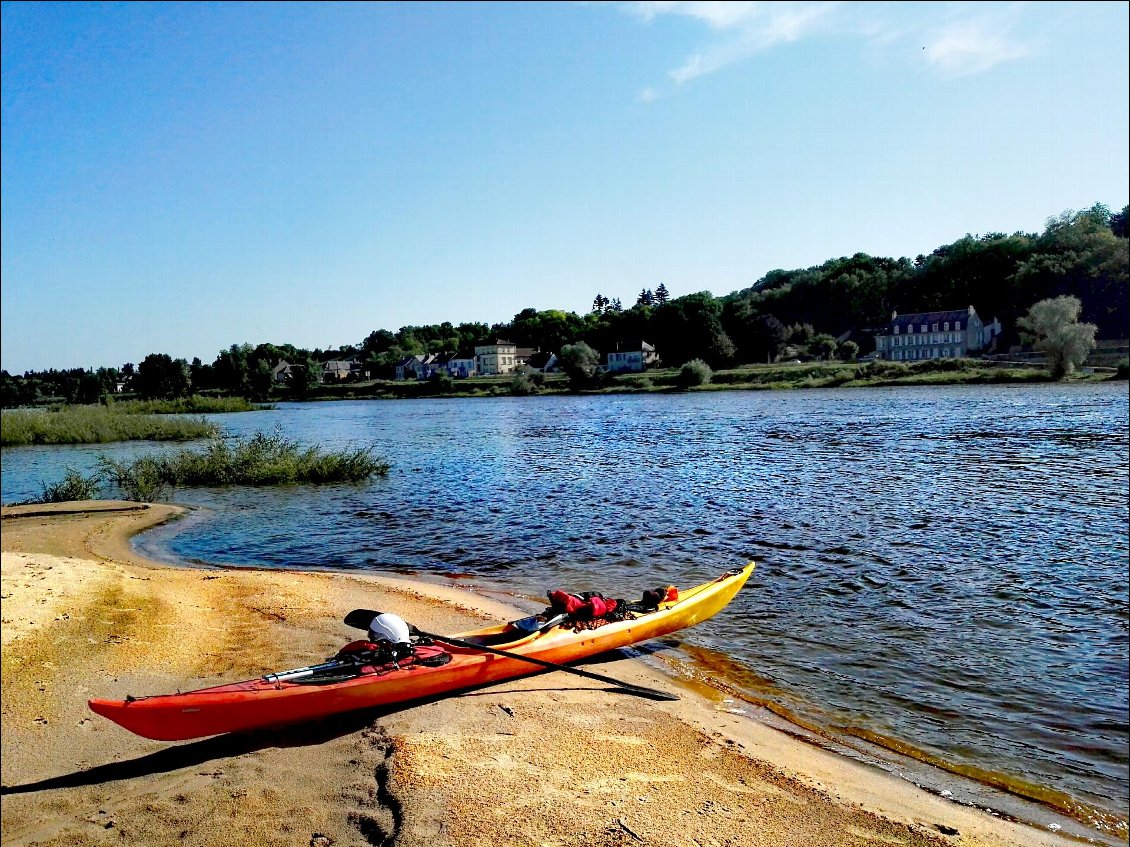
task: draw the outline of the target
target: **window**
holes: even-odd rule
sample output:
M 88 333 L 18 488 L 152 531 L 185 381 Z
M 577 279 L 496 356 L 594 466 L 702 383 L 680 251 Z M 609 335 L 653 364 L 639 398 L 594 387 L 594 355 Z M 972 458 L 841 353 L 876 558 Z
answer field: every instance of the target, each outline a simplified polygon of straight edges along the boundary
M 893 331 L 894 335 L 898 335 L 900 331 L 899 325 L 895 325 Z
M 932 331 L 937 332 L 939 329 L 939 324 L 935 322 L 932 326 Z
M 959 321 L 955 322 L 955 329 L 957 330 L 961 330 L 961 323 L 962 322 Z
M 928 325 L 924 323 L 923 323 L 920 328 L 920 332 L 925 333 L 928 331 Z
M 946 321 L 944 324 L 944 330 L 948 332 L 950 329 L 950 322 Z

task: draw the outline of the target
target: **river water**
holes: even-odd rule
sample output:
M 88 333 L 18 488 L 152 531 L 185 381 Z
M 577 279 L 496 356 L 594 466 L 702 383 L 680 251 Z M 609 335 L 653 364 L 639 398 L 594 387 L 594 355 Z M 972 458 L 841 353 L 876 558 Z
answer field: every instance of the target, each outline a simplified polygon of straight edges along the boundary
M 1125 382 L 1104 384 L 819 390 L 284 404 L 275 410 L 214 417 L 230 435 L 272 430 L 329 448 L 371 446 L 394 464 L 389 477 L 358 485 L 176 492 L 175 501 L 202 507 L 199 516 L 139 539 L 150 555 L 191 561 L 325 569 L 361 569 L 463 579 L 537 599 L 556 586 L 636 598 L 643 589 L 669 583 L 691 585 L 752 559 L 759 564 L 750 583 L 725 612 L 659 646 L 696 656 L 750 700 L 849 738 L 865 739 L 1057 804 L 1109 835 L 1125 838 L 1128 773 L 1128 445 L 1130 410 Z M 175 447 L 136 445 L 4 450 L 2 501 L 27 499 L 69 466 L 85 470 L 102 454 L 125 456 Z

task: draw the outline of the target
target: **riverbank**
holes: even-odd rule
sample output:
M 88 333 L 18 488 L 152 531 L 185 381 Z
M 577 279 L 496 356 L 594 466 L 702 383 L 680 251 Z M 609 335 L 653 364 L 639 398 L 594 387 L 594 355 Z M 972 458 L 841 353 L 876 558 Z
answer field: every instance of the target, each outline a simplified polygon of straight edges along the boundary
M 375 576 L 163 567 L 141 558 L 129 544 L 130 535 L 180 514 L 174 506 L 90 503 L 3 510 L 3 838 L 5 845 L 135 843 L 158 844 L 393 844 L 761 844 L 1048 845 L 1069 843 L 1057 836 L 948 802 L 884 772 L 804 744 L 776 730 L 733 716 L 682 688 L 680 703 L 660 704 L 619 695 L 568 676 L 547 674 L 381 715 L 367 714 L 299 727 L 171 745 L 139 739 L 88 712 L 86 698 L 196 688 L 301 664 L 329 655 L 353 635 L 339 622 L 344 612 L 358 606 L 393 609 L 423 628 L 455 632 L 514 614 L 507 606 L 462 590 Z M 671 689 L 678 684 L 633 660 L 616 659 L 600 670 L 641 684 Z
M 378 380 L 322 385 L 310 391 L 305 401 L 356 399 L 394 399 L 552 395 L 593 395 L 720 391 L 799 390 L 817 388 L 850 388 L 957 385 L 1012 385 L 1054 382 L 1044 365 L 959 359 L 939 359 L 914 362 L 880 362 L 866 363 L 819 362 L 767 365 L 749 365 L 712 372 L 710 382 L 687 389 L 681 386 L 679 369 L 658 369 L 645 372 L 606 375 L 594 386 L 577 391 L 570 387 L 568 378 L 562 374 L 523 376 L 511 374 L 454 380 Z M 1100 382 L 1126 379 L 1126 373 L 1116 368 L 1089 368 L 1068 380 L 1072 382 Z M 277 400 L 295 399 L 281 392 Z

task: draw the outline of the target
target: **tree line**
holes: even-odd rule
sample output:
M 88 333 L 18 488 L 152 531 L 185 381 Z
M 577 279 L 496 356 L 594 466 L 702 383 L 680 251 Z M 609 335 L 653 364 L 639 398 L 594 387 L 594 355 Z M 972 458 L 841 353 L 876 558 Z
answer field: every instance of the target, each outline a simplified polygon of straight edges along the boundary
M 1126 228 L 1129 206 L 1116 213 L 1098 203 L 1085 211 L 1067 211 L 1048 220 L 1043 233 L 969 235 L 915 258 L 883 258 L 860 253 L 803 269 L 770 271 L 748 288 L 717 298 L 707 290 L 671 299 L 665 285 L 641 291 L 632 307 L 598 293 L 588 314 L 526 308 L 504 323 L 439 324 L 375 330 L 359 342 L 334 349 L 302 349 L 289 344 L 233 344 L 208 363 L 155 353 L 120 368 L 49 370 L 14 376 L 0 371 L 0 406 L 9 407 L 53 400 L 74 403 L 95 402 L 124 382 L 140 397 L 176 397 L 205 390 L 265 400 L 273 389 L 272 369 L 281 359 L 291 365 L 290 396 L 304 398 L 318 384 L 325 360 L 356 358 L 373 378 L 392 378 L 396 363 L 408 356 L 426 353 L 468 353 L 485 339 L 504 338 L 524 347 L 556 352 L 579 342 L 601 352 L 635 348 L 644 340 L 655 346 L 665 366 L 676 367 L 697 359 L 715 368 L 773 360 L 792 344 L 818 357 L 831 357 L 837 349 L 836 339 L 849 335 L 840 352 L 870 352 L 872 332 L 886 326 L 893 311 L 908 313 L 975 307 L 983 320 L 1001 319 L 1005 346 L 1019 342 L 1018 322 L 1034 303 L 1053 297 L 1076 297 L 1082 305 L 1080 319 L 1097 326 L 1099 338 L 1130 338 L 1130 258 Z

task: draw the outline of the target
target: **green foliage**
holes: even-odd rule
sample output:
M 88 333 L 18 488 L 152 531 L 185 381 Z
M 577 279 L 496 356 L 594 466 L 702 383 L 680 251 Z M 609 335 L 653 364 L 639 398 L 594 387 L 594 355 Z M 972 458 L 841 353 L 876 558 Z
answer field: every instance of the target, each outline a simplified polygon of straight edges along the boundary
M 575 344 L 568 344 L 562 347 L 558 356 L 560 369 L 568 376 L 570 388 L 574 390 L 581 390 L 594 387 L 599 381 L 599 364 L 600 358 L 598 352 L 583 341 Z
M 1084 362 L 1095 345 L 1096 325 L 1078 322 L 1082 304 L 1076 297 L 1062 296 L 1041 301 L 1033 305 L 1027 314 L 1017 322 L 1022 334 L 1035 350 L 1046 353 L 1050 374 L 1058 380 L 1069 375 Z
M 76 469 L 67 468 L 61 481 L 49 484 L 41 484 L 41 492 L 39 497 L 26 502 L 25 504 L 50 503 L 81 501 L 96 499 L 101 487 L 101 478 L 97 475 L 85 476 Z
M 168 400 L 135 400 L 111 403 L 113 411 L 122 414 L 199 414 L 228 413 L 252 411 L 262 407 L 253 404 L 243 397 L 215 397 L 196 394 L 187 397 Z
M 139 502 L 156 502 L 164 499 L 171 491 L 171 487 L 165 478 L 162 459 L 152 457 L 142 457 L 128 462 L 103 456 L 99 462 L 100 471 L 103 477 L 120 492 L 123 499 Z
M 201 418 L 143 414 L 126 414 L 116 410 L 126 404 L 116 404 L 112 407 L 94 406 L 68 406 L 55 410 L 5 410 L 0 416 L 0 444 L 7 446 L 38 444 L 52 445 L 105 443 L 132 440 L 187 440 L 216 436 L 220 427 Z
M 708 364 L 700 359 L 694 359 L 683 364 L 679 371 L 677 382 L 679 387 L 685 389 L 709 384 L 713 375 L 713 371 Z
M 847 340 L 843 344 L 839 345 L 838 352 L 840 359 L 844 361 L 855 361 L 858 355 L 859 350 L 859 346 L 857 342 L 851 340 Z
M 190 386 L 188 363 L 182 359 L 172 359 L 168 354 L 157 353 L 146 356 L 140 364 L 133 382 L 134 389 L 145 399 L 179 398 L 188 395 Z
M 518 373 L 511 381 L 509 385 L 509 393 L 514 396 L 527 396 L 537 393 L 538 386 L 530 374 L 522 373 Z
M 830 335 L 821 333 L 814 336 L 808 346 L 811 353 L 824 360 L 831 360 L 835 355 L 838 346 L 835 338 Z
M 1116 379 L 1125 379 L 1130 378 L 1130 359 L 1124 358 L 1117 363 Z
M 249 438 L 230 440 L 215 438 L 202 450 L 185 450 L 159 457 L 143 457 L 129 462 L 103 457 L 100 461 L 100 467 L 106 479 L 119 489 L 127 499 L 149 502 L 159 499 L 175 487 L 246 485 L 253 486 L 305 483 L 355 482 L 388 474 L 390 466 L 387 462 L 372 455 L 372 447 L 328 452 L 316 447 L 306 447 L 277 433 L 269 435 L 259 432 Z
M 441 370 L 436 373 L 434 377 L 430 380 L 432 392 L 436 394 L 449 394 L 453 393 L 455 386 L 455 380 L 447 370 Z

